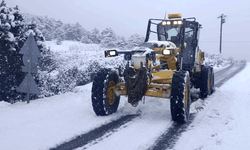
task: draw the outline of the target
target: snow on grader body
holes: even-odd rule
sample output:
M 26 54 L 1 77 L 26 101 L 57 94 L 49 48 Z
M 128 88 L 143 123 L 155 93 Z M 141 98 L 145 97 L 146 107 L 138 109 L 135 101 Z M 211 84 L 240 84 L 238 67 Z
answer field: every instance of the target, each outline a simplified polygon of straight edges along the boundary
M 92 87 L 92 104 L 94 112 L 99 116 L 103 116 L 111 114 L 117 111 L 120 99 L 120 95 L 127 95 L 129 104 L 130 102 L 135 108 L 145 95 L 146 96 L 157 97 L 170 99 L 170 107 L 172 120 L 178 123 L 184 123 L 188 121 L 189 115 L 189 111 L 191 102 L 199 98 L 205 98 L 214 91 L 214 75 L 212 66 L 203 66 L 204 54 L 199 48 L 198 44 L 200 24 L 196 20 L 195 18 L 181 18 L 181 14 L 169 14 L 167 19 L 149 19 L 148 24 L 145 42 L 151 48 L 146 48 L 141 50 L 122 51 L 110 50 L 105 51 L 105 57 L 114 57 L 124 53 L 124 59 L 127 60 L 127 64 L 124 70 L 119 72 L 109 69 L 103 69 L 99 71 L 94 79 Z M 150 34 L 153 33 L 157 36 L 158 41 L 149 41 Z M 201 90 L 199 93 L 189 90 L 193 87 Z M 151 30 L 154 25 L 156 30 L 156 31 Z

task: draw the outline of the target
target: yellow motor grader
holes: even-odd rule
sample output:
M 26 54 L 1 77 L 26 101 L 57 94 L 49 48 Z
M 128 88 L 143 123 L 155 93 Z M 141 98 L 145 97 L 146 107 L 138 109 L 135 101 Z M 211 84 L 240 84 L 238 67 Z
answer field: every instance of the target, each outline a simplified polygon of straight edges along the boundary
M 189 111 L 191 102 L 199 98 L 205 98 L 214 91 L 214 73 L 212 67 L 203 65 L 204 57 L 204 53 L 199 48 L 198 42 L 201 26 L 194 17 L 190 18 L 182 18 L 181 14 L 168 14 L 168 19 L 149 19 L 147 29 L 145 41 L 143 49 L 125 50 L 124 51 L 110 50 L 105 50 L 105 57 L 114 57 L 123 54 L 124 58 L 127 62 L 125 69 L 117 71 L 110 69 L 103 69 L 98 72 L 94 79 L 92 87 L 92 104 L 94 112 L 99 116 L 103 116 L 111 114 L 117 111 L 121 95 L 126 95 L 129 101 L 135 108 L 145 95 L 146 96 L 165 98 L 170 99 L 170 107 L 172 120 L 179 123 L 183 123 L 187 121 L 189 117 Z M 154 35 L 157 40 L 149 40 Z M 193 92 L 190 89 L 192 88 L 200 89 Z

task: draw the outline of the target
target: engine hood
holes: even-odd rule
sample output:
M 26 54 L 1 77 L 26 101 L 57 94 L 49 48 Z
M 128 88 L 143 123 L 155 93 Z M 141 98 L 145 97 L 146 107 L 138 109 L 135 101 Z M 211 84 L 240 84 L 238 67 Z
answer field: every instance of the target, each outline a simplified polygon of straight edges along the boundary
M 176 49 L 177 48 L 175 44 L 173 42 L 167 41 L 149 41 L 146 43 L 150 43 L 156 47 L 164 47 L 168 49 Z

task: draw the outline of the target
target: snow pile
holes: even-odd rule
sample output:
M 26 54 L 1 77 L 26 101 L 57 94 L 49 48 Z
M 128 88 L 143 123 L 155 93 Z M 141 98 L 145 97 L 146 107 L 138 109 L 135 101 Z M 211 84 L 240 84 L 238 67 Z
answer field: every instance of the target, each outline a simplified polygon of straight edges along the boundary
M 11 104 L 3 101 L 0 101 L 0 109 L 7 108 L 11 106 Z
M 205 53 L 205 59 L 204 64 L 207 66 L 213 66 L 215 70 L 221 68 L 221 67 L 225 67 L 234 62 L 235 61 L 231 58 L 232 59 L 226 59 L 222 58 L 222 55 L 221 54 L 211 53 L 212 54 L 208 53 Z

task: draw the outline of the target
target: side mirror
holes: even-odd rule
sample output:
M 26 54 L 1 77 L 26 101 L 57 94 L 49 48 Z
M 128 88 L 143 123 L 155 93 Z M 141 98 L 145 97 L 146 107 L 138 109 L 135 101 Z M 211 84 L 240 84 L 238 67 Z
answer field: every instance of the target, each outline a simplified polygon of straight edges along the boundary
M 105 53 L 105 57 L 113 57 L 118 56 L 118 52 L 115 50 L 107 50 L 103 53 Z

